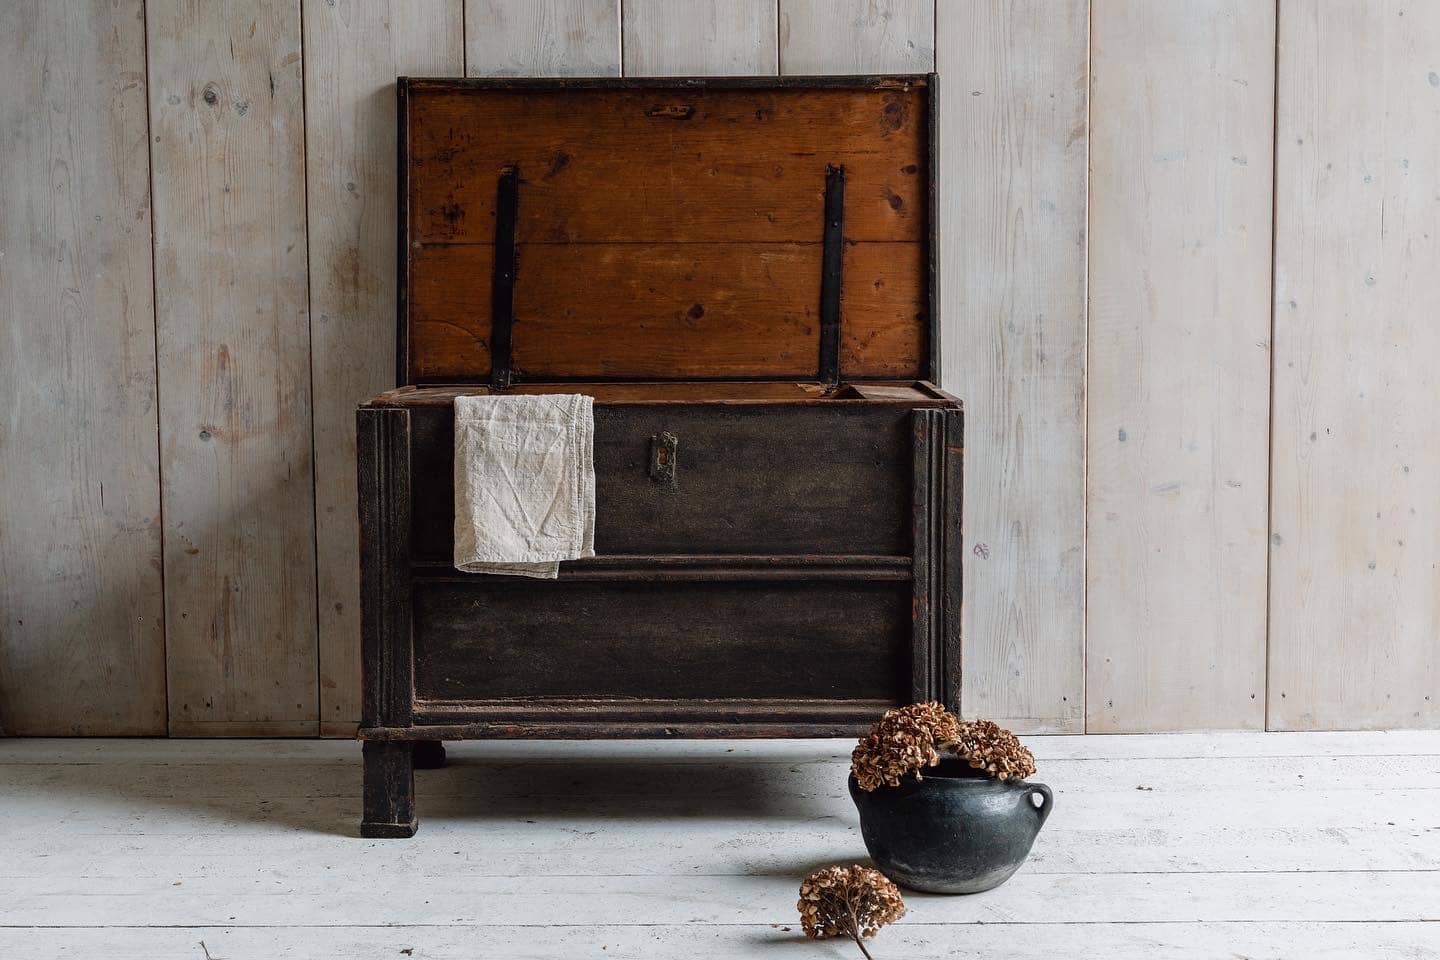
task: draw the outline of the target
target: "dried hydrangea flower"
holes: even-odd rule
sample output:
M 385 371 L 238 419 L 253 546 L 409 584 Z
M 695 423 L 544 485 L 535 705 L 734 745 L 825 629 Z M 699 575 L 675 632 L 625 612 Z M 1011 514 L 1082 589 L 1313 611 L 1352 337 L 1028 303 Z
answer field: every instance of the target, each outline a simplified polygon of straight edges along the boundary
M 867 959 L 872 957 L 863 942 L 863 938 L 873 937 L 880 928 L 902 917 L 906 909 L 897 886 L 875 869 L 856 865 L 850 867 L 830 866 L 816 871 L 802 881 L 797 905 L 805 935 L 815 939 L 847 935 L 853 939 Z
M 961 723 L 954 743 L 946 746 L 967 761 L 971 768 L 984 771 L 987 775 L 1002 781 L 1023 779 L 1034 774 L 1035 766 L 1033 755 L 1013 733 L 988 720 L 974 720 Z
M 861 789 L 870 792 L 882 785 L 899 786 L 901 778 L 913 772 L 920 779 L 923 767 L 938 765 L 940 758 L 940 749 L 959 740 L 960 726 L 957 718 L 937 702 L 915 704 L 888 710 L 857 745 L 852 753 L 852 770 Z
M 899 786 L 902 778 L 913 773 L 916 779 L 923 779 L 922 770 L 939 764 L 943 752 L 955 755 L 966 761 L 970 767 L 1002 781 L 1023 779 L 1035 773 L 1034 757 L 1013 733 L 988 720 L 960 721 L 938 702 L 916 704 L 887 711 L 852 751 L 852 770 L 861 789 L 870 792 L 883 785 Z

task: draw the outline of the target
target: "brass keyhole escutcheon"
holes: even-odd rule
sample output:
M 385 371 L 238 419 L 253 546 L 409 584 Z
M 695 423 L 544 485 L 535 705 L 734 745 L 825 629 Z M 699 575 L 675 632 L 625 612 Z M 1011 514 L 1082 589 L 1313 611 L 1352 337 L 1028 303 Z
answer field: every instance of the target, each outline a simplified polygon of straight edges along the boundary
M 674 435 L 668 432 L 663 432 L 650 438 L 649 476 L 654 482 L 674 485 L 676 481 L 676 459 L 678 440 Z

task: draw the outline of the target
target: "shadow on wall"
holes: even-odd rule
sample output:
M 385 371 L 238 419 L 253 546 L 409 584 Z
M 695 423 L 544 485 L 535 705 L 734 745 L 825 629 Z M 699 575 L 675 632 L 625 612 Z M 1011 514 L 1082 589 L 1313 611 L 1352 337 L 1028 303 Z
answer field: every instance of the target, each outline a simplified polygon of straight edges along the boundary
M 160 596 L 159 515 L 114 533 L 84 519 L 85 481 L 54 480 L 50 495 L 64 507 L 33 500 L 29 516 L 5 516 L 0 523 L 14 539 L 11 545 L 0 544 L 0 600 L 0 736 L 126 736 L 163 735 L 166 731 L 166 669 Z M 51 476 L 65 478 L 63 469 Z
M 166 655 L 169 733 L 179 736 L 313 736 L 318 734 L 314 540 L 311 524 L 311 459 L 309 449 L 284 451 L 262 438 L 252 461 L 247 432 L 200 411 L 192 422 L 166 434 L 165 535 Z M 216 485 L 197 464 L 214 461 L 230 479 Z M 254 465 L 262 456 L 274 461 L 266 467 Z
M 339 728 L 358 722 L 360 711 L 360 612 L 356 467 L 356 406 L 395 385 L 396 278 L 396 95 L 394 83 L 387 83 L 356 100 L 352 116 L 354 144 L 335 144 L 333 130 L 321 142 L 341 153 L 333 167 L 310 170 L 310 248 L 311 364 L 314 394 L 315 491 L 319 629 L 320 719 Z

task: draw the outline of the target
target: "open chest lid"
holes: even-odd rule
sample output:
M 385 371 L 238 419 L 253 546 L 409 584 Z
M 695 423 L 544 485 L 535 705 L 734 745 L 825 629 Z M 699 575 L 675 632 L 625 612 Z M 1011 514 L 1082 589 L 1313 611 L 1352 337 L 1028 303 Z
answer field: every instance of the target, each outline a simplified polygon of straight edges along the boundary
M 398 79 L 399 217 L 398 381 L 403 384 L 661 380 L 933 380 L 938 369 L 935 248 L 934 76 L 621 80 Z

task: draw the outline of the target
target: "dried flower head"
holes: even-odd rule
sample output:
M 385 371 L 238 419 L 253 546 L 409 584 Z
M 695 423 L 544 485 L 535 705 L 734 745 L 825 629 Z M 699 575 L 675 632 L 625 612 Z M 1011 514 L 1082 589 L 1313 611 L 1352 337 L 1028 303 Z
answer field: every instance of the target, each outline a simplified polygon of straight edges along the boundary
M 802 882 L 797 906 L 805 935 L 812 938 L 847 936 L 854 940 L 866 958 L 871 957 L 861 938 L 873 937 L 880 928 L 902 917 L 906 909 L 897 886 L 875 869 L 856 865 L 850 867 L 832 866 L 815 871 Z
M 940 760 L 939 748 L 959 740 L 960 726 L 957 718 L 937 702 L 915 704 L 886 711 L 881 720 L 872 726 L 870 733 L 859 742 L 852 753 L 852 770 L 861 789 L 870 792 L 882 785 L 898 786 L 902 777 L 913 772 L 919 778 L 924 767 L 937 765 Z
M 870 792 L 883 785 L 899 786 L 902 778 L 913 773 L 916 779 L 923 779 L 922 769 L 938 765 L 944 753 L 958 756 L 972 768 L 1001 781 L 1023 779 L 1035 773 L 1034 757 L 1013 733 L 988 720 L 960 721 L 938 702 L 915 704 L 887 711 L 852 751 L 852 770 L 861 789 Z
M 982 770 L 989 776 L 1003 781 L 1024 779 L 1034 774 L 1035 766 L 1033 755 L 1013 733 L 988 720 L 974 720 L 961 723 L 954 743 L 945 746 L 965 759 L 973 769 Z

